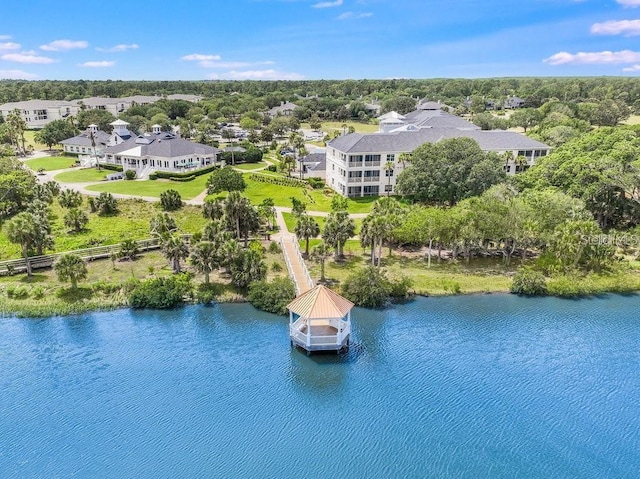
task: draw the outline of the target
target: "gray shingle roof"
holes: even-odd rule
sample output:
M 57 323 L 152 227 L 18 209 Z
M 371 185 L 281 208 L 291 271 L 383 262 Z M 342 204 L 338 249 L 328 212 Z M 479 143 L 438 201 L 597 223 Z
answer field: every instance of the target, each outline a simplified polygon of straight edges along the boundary
M 193 155 L 206 155 L 215 154 L 218 150 L 210 146 L 197 143 L 177 137 L 169 133 L 164 133 L 156 135 L 133 137 L 121 144 L 109 147 L 105 150 L 107 154 L 118 154 L 135 148 L 140 147 L 140 157 L 151 156 L 165 158 L 172 158 Z M 136 140 L 143 139 L 148 140 L 148 142 L 141 143 Z
M 91 140 L 88 131 L 74 137 L 59 142 L 64 145 L 85 146 L 91 147 Z M 103 146 L 107 144 L 111 136 L 111 135 L 103 131 L 99 130 L 94 133 L 94 137 L 96 146 Z
M 480 148 L 486 151 L 499 151 L 525 149 L 549 149 L 549 146 L 518 133 L 500 130 L 485 131 L 481 130 L 464 130 L 453 128 L 423 128 L 417 131 L 405 131 L 393 133 L 380 133 L 366 134 L 354 133 L 341 136 L 328 142 L 327 146 L 345 153 L 411 152 L 424 143 L 435 143 L 444 139 L 465 137 L 473 139 L 478 142 Z
M 302 161 L 305 165 L 309 171 L 322 171 L 326 170 L 326 153 L 324 152 L 322 153 L 312 153 L 304 157 Z
M 428 127 L 445 128 L 472 129 L 481 129 L 475 125 L 456 115 L 451 114 L 438 110 L 417 110 L 406 114 L 406 122 L 421 127 L 430 126 Z
M 30 111 L 34 110 L 51 108 L 66 107 L 71 107 L 72 105 L 70 102 L 58 100 L 26 100 L 28 101 L 11 102 L 0 105 L 0 110 L 4 111 L 17 109 Z

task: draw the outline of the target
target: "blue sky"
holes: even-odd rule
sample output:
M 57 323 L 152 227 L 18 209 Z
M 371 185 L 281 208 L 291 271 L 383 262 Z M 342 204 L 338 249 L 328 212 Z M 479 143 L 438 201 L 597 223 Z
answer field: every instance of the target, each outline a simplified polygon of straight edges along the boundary
M 0 0 L 0 78 L 55 79 L 187 80 L 210 79 L 324 79 L 531 76 L 640 75 L 640 0 L 225 0 L 162 0 L 133 2 L 57 0 Z

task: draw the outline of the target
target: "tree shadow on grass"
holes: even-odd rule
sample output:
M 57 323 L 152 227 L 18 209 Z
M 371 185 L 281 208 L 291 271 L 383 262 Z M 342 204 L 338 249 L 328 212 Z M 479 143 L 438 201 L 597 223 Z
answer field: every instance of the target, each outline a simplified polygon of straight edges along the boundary
M 47 281 L 47 276 L 43 274 L 34 274 L 30 277 L 25 274 L 19 281 L 22 283 L 30 284 L 37 283 L 42 283 Z
M 58 290 L 56 294 L 58 298 L 66 302 L 71 303 L 77 302 L 85 300 L 90 299 L 93 293 L 90 288 L 84 288 L 80 287 L 75 289 L 71 288 L 63 288 Z

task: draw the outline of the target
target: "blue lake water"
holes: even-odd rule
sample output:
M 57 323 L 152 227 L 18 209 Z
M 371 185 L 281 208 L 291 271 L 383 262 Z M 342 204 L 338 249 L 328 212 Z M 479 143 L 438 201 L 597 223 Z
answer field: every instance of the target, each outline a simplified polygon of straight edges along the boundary
M 611 296 L 573 301 L 550 298 L 527 299 L 506 295 L 422 299 L 383 311 L 355 310 L 352 346 L 348 354 L 307 356 L 289 346 L 287 319 L 259 312 L 248 305 L 195 306 L 168 312 L 122 311 L 40 320 L 5 318 L 0 320 L 0 478 L 190 478 L 194 477 L 425 478 L 638 478 L 640 468 L 640 296 Z

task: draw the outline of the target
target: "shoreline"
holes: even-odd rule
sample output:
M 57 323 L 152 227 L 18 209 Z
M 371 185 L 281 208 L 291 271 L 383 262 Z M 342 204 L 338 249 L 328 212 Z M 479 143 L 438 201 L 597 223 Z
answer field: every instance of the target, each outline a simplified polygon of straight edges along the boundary
M 74 307 L 57 309 L 46 303 L 38 306 L 34 309 L 27 307 L 9 310 L 5 308 L 7 302 L 0 300 L 0 318 L 5 319 L 11 318 L 32 319 L 64 318 L 77 316 L 89 313 L 104 312 L 126 309 L 132 310 L 136 309 L 140 310 L 145 309 L 152 311 L 162 311 L 164 309 L 141 308 L 134 308 L 126 302 L 115 302 L 103 305 L 87 303 L 72 303 Z M 389 309 L 401 304 L 411 302 L 419 298 L 439 298 L 457 296 L 464 296 L 509 295 L 532 298 L 540 298 L 551 297 L 570 300 L 582 300 L 605 295 L 640 295 L 640 289 L 631 289 L 629 290 L 602 290 L 583 294 L 569 295 L 550 294 L 535 296 L 519 295 L 503 290 L 479 292 L 450 292 L 439 294 L 430 294 L 416 293 L 412 296 L 403 300 L 389 303 L 380 309 Z M 205 307 L 220 304 L 233 304 L 250 303 L 246 297 L 238 296 L 205 303 L 194 301 L 186 301 L 180 305 L 165 310 L 177 309 L 188 306 L 201 306 Z

